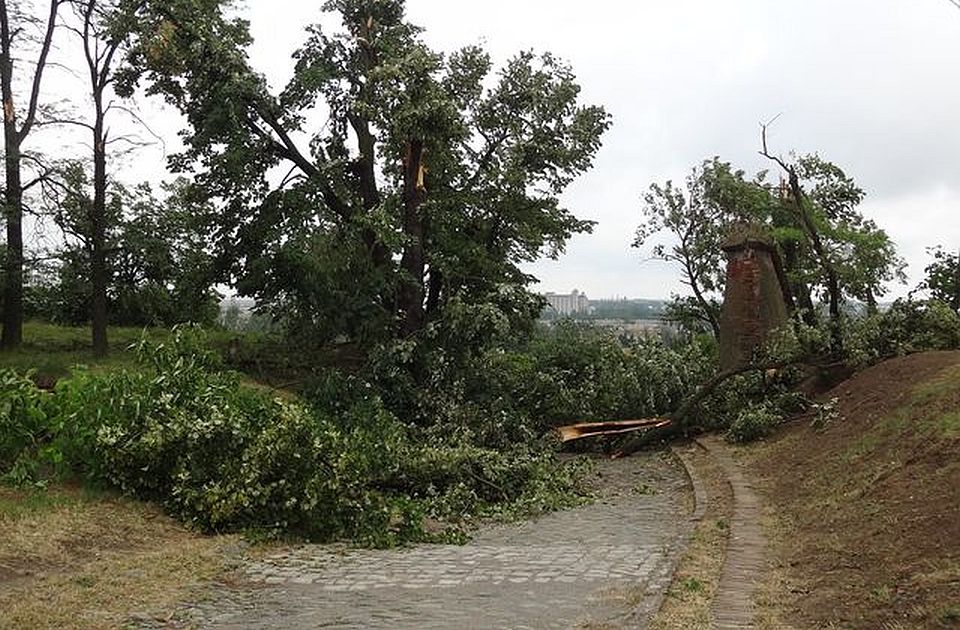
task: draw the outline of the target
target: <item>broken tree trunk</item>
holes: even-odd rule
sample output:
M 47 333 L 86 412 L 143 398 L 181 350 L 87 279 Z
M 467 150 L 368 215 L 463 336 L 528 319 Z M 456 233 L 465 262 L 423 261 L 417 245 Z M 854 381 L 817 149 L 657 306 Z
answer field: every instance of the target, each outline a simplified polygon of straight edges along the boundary
M 582 423 L 558 427 L 554 430 L 559 434 L 561 444 L 589 437 L 618 435 L 643 430 L 663 427 L 670 424 L 671 420 L 662 417 L 639 420 L 633 420 L 587 423 Z
M 823 368 L 834 363 L 816 363 L 809 359 L 789 359 L 764 363 L 756 363 L 729 370 L 722 371 L 703 383 L 688 397 L 681 404 L 675 411 L 660 419 L 666 422 L 662 427 L 650 427 L 650 431 L 628 441 L 612 456 L 616 458 L 630 455 L 655 440 L 663 440 L 675 437 L 682 431 L 690 426 L 687 422 L 702 402 L 708 398 L 716 388 L 735 376 L 751 372 L 763 372 L 776 371 L 795 366 L 812 366 Z

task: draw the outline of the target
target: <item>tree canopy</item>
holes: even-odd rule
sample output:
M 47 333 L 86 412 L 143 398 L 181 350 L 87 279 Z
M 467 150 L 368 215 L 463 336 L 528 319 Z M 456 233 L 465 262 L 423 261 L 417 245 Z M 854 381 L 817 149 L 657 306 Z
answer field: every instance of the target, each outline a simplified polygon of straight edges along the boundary
M 423 43 L 420 29 L 405 20 L 403 1 L 328 1 L 323 9 L 340 15 L 343 27 L 331 32 L 318 25 L 309 27 L 289 84 L 275 94 L 250 66 L 244 52 L 251 39 L 245 22 L 227 17 L 228 2 L 138 2 L 134 39 L 122 83 L 129 92 L 139 81 L 180 109 L 190 123 L 183 135 L 188 150 L 172 159 L 174 170 L 195 172 L 197 185 L 217 201 L 215 232 L 222 276 L 296 326 L 307 326 L 329 339 L 342 335 L 362 341 L 420 334 L 451 302 L 486 303 L 530 282 L 519 266 L 544 254 L 558 256 L 570 236 L 592 228 L 561 205 L 560 194 L 576 176 L 589 168 L 610 118 L 601 107 L 582 104 L 572 69 L 551 55 L 521 52 L 496 72 L 488 54 L 472 46 L 444 56 Z M 505 309 L 530 310 L 528 301 L 503 303 Z
M 733 228 L 743 223 L 761 227 L 768 231 L 777 246 L 776 265 L 780 273 L 785 300 L 798 317 L 815 324 L 820 312 L 819 303 L 827 304 L 831 319 L 839 318 L 842 303 L 856 300 L 875 312 L 878 298 L 885 294 L 888 281 L 904 279 L 903 262 L 887 234 L 858 210 L 865 194 L 841 168 L 813 154 L 787 160 L 778 159 L 786 177 L 777 186 L 769 182 L 765 171 L 752 178 L 715 157 L 694 168 L 683 191 L 670 182 L 652 185 L 644 197 L 643 222 L 638 226 L 634 247 L 647 247 L 657 233 L 668 232 L 673 238 L 668 244 L 653 243 L 652 255 L 679 264 L 692 296 L 676 296 L 668 309 L 668 317 L 688 328 L 706 327 L 719 334 L 719 299 L 726 283 L 722 243 Z

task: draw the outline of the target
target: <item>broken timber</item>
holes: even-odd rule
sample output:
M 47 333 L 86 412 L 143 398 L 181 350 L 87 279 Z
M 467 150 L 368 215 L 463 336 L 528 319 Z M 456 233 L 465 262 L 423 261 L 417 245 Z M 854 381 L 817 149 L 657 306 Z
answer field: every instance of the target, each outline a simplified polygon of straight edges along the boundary
M 640 420 L 631 420 L 593 423 L 582 423 L 558 427 L 554 430 L 559 434 L 561 444 L 576 440 L 589 437 L 617 435 L 648 429 L 662 428 L 671 424 L 672 420 L 660 417 Z

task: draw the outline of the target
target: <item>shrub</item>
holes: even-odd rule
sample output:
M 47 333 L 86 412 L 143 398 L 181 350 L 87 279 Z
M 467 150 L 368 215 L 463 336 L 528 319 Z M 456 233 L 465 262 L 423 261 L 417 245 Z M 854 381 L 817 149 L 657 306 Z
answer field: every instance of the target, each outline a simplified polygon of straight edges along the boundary
M 750 442 L 768 435 L 783 421 L 782 415 L 774 408 L 768 404 L 759 403 L 750 405 L 744 409 L 734 418 L 727 431 L 726 435 L 729 442 L 742 443 Z
M 851 321 L 847 323 L 845 344 L 849 362 L 856 367 L 865 367 L 884 359 L 916 352 L 935 350 L 946 350 L 960 348 L 960 316 L 945 303 L 937 300 L 919 301 L 907 299 L 897 301 L 885 312 Z
M 23 376 L 9 370 L 0 370 L 0 473 L 14 483 L 22 483 L 34 478 L 42 456 L 46 457 L 50 418 L 54 414 L 49 396 L 38 389 L 28 374 Z
M 181 329 L 166 344 L 140 346 L 144 369 L 100 374 L 82 373 L 59 384 L 53 395 L 42 394 L 26 379 L 9 375 L 0 394 L 5 429 L 0 461 L 5 471 L 21 461 L 20 481 L 35 475 L 53 452 L 66 473 L 81 474 L 91 481 L 108 483 L 131 495 L 161 503 L 173 514 L 207 531 L 253 529 L 270 534 L 293 533 L 315 540 L 351 539 L 366 545 L 385 546 L 433 537 L 424 531 L 423 518 L 428 515 L 449 523 L 448 535 L 457 536 L 461 521 L 488 515 L 538 512 L 576 502 L 577 468 L 560 465 L 547 445 L 531 439 L 497 450 L 476 442 L 477 433 L 438 422 L 426 427 L 400 421 L 368 382 L 330 370 L 323 375 L 308 400 L 286 401 L 241 385 L 236 374 L 217 371 L 217 357 L 205 351 L 193 331 Z M 455 407 L 449 415 L 464 414 L 467 407 Z

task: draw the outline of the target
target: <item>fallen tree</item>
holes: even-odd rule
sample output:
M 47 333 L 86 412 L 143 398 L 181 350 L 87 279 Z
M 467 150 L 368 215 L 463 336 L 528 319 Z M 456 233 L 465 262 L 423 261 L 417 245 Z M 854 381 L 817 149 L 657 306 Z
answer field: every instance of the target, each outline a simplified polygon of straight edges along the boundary
M 800 366 L 822 370 L 838 366 L 835 362 L 822 363 L 806 358 L 800 359 L 794 358 L 765 362 L 754 363 L 720 372 L 700 385 L 674 412 L 661 417 L 626 421 L 583 423 L 559 427 L 555 430 L 560 436 L 560 442 L 564 443 L 587 437 L 611 436 L 629 433 L 643 432 L 625 442 L 611 457 L 617 458 L 628 456 L 651 443 L 676 437 L 696 427 L 691 421 L 700 405 L 722 384 L 734 377 L 753 372 L 759 372 L 774 375 L 787 368 Z

